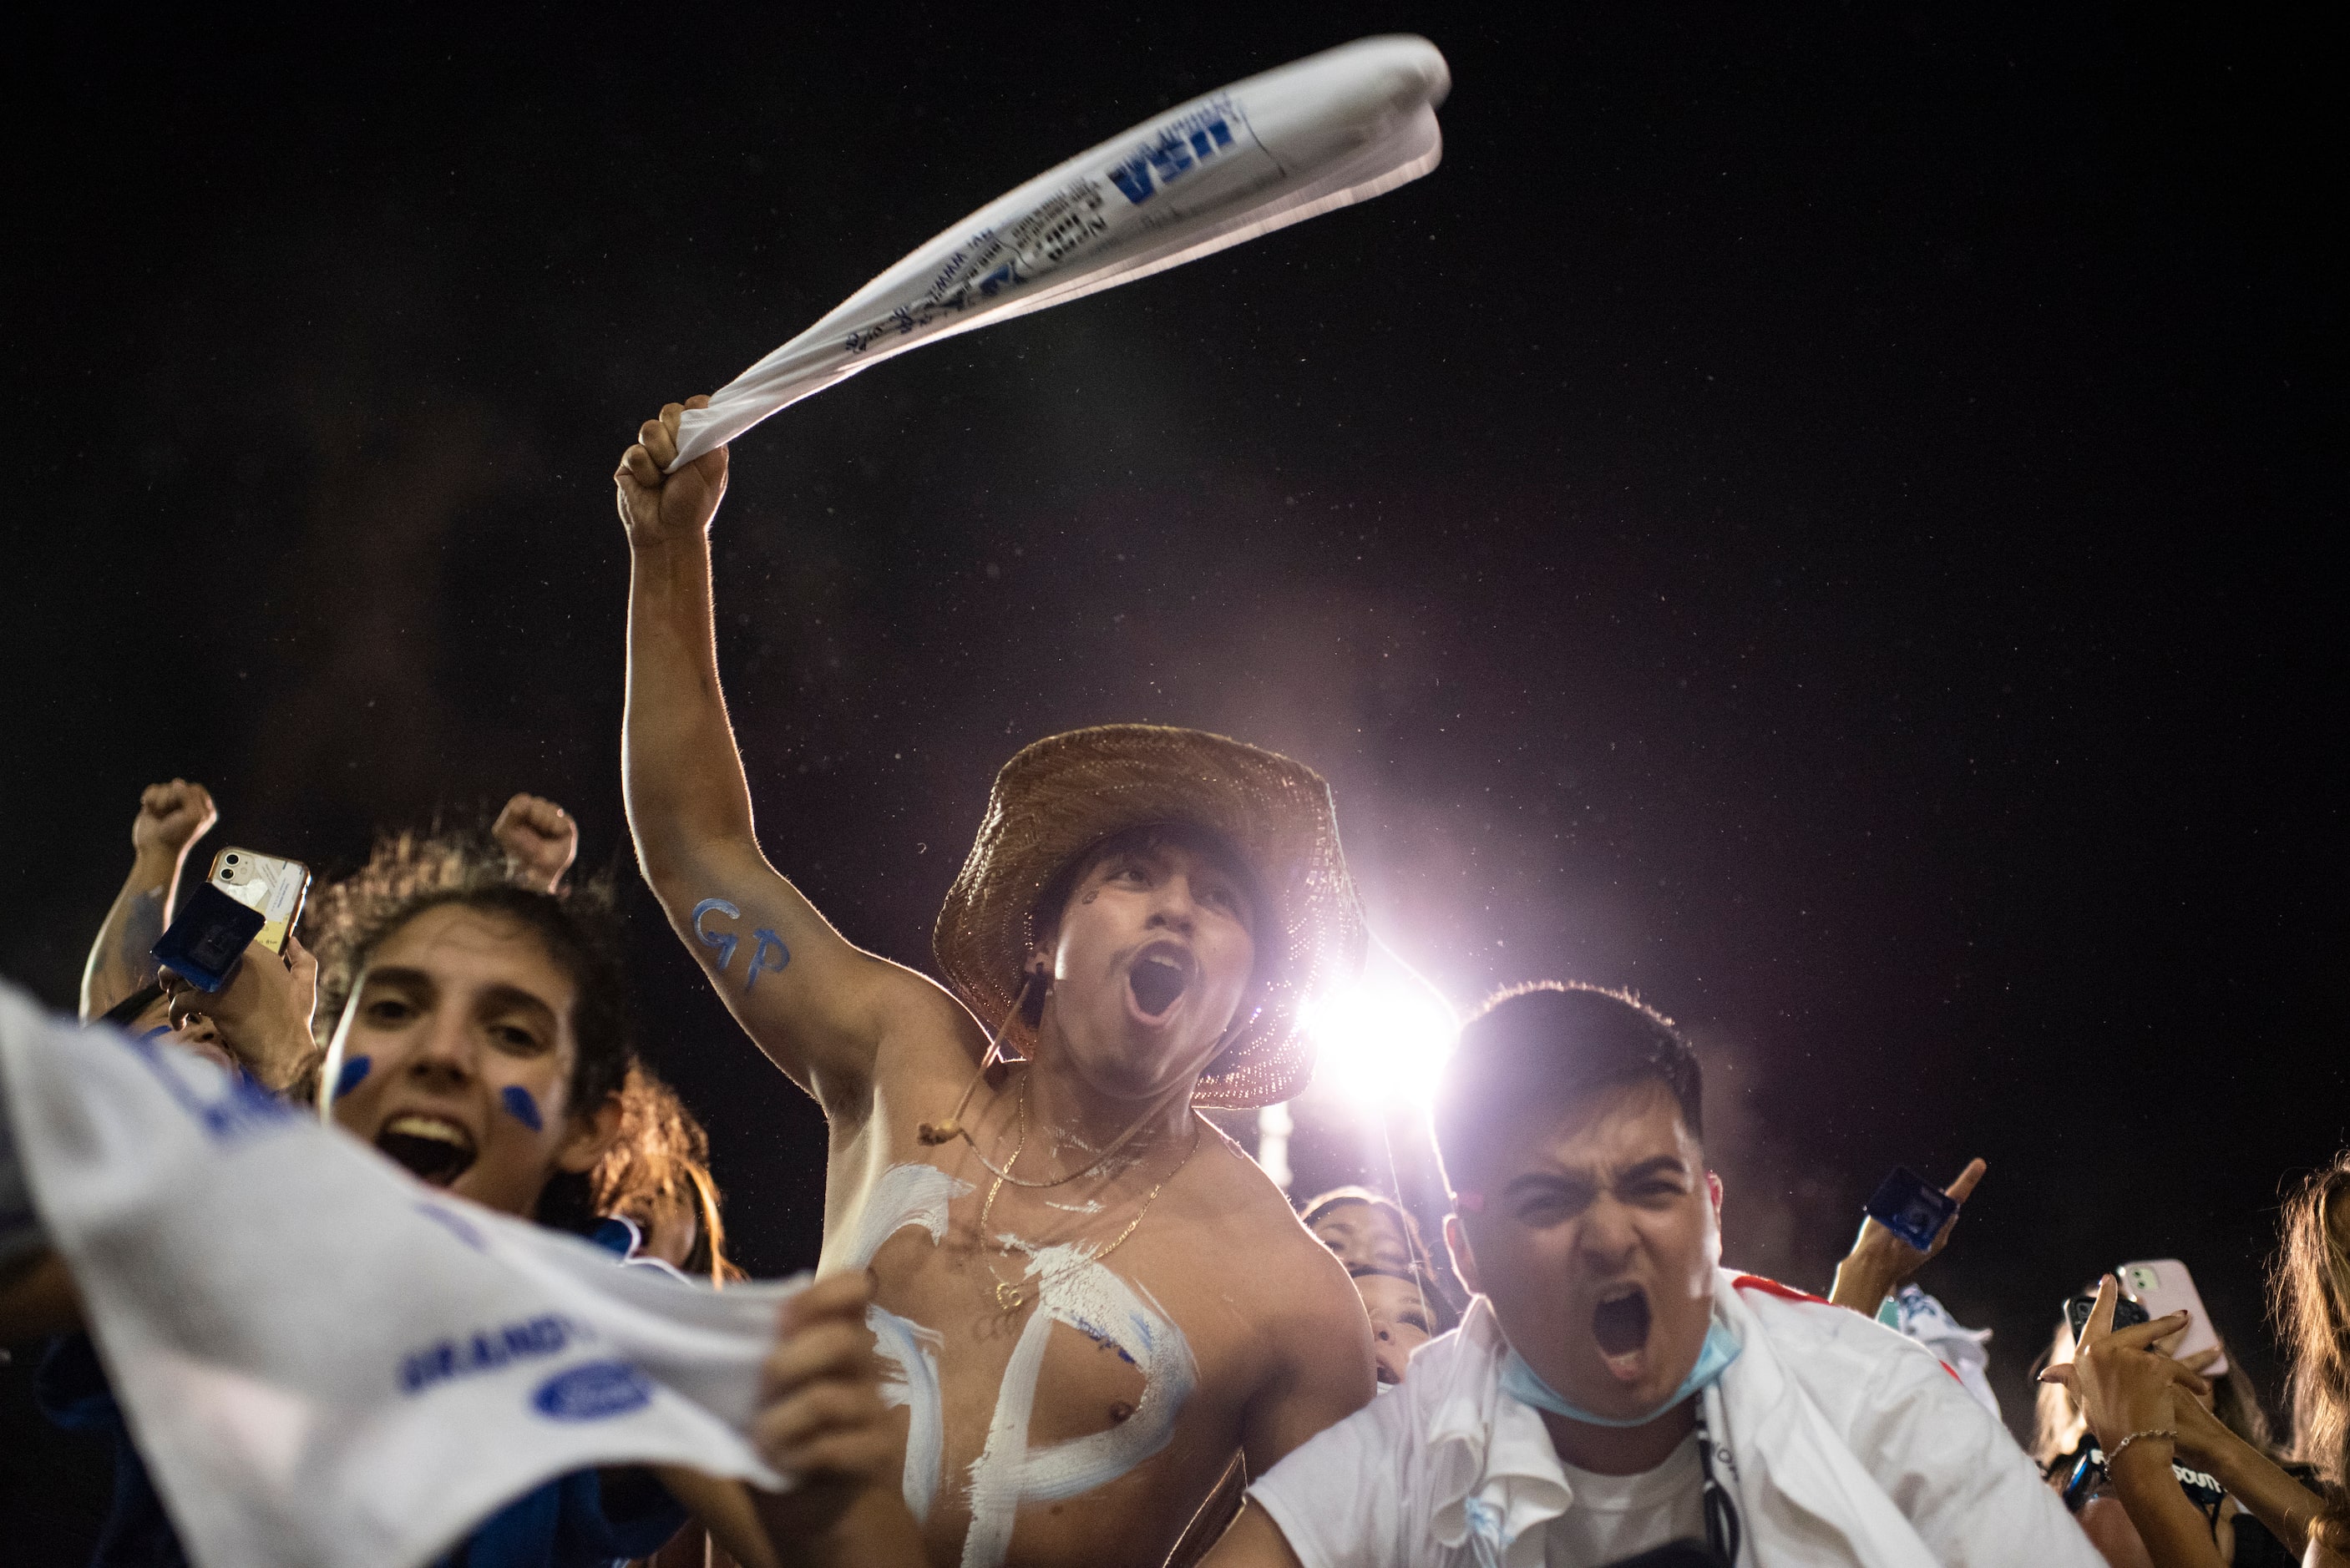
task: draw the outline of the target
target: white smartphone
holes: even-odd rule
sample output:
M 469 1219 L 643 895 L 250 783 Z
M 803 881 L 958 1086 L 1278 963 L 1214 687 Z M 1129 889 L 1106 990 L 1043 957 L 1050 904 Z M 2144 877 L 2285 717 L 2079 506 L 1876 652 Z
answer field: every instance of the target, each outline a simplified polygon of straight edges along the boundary
M 302 863 L 233 846 L 216 853 L 207 880 L 211 885 L 264 915 L 265 922 L 255 940 L 273 951 L 283 952 L 286 937 L 300 916 L 311 878 L 310 869 Z
M 2220 1343 L 2209 1315 L 2185 1263 L 2172 1258 L 2124 1263 L 2117 1272 L 2122 1286 L 2143 1305 L 2151 1320 L 2185 1309 L 2189 1314 L 2189 1323 L 2183 1339 L 2170 1354 L 2176 1358 L 2213 1347 Z M 2204 1371 L 2216 1376 L 2230 1370 L 2224 1354 Z

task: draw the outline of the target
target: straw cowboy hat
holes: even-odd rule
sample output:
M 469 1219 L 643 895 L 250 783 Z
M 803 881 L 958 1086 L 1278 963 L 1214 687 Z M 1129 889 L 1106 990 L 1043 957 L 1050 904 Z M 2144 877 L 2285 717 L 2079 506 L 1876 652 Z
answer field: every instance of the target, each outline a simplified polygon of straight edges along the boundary
M 1208 1107 L 1241 1108 L 1276 1103 L 1301 1092 L 1313 1073 L 1313 1052 L 1299 1030 L 1300 1003 L 1360 971 L 1368 938 L 1359 901 L 1344 864 L 1328 785 L 1314 770 L 1275 753 L 1202 731 L 1120 723 L 1075 731 L 1039 740 L 1018 753 L 998 774 L 973 847 L 948 894 L 932 937 L 935 961 L 955 994 L 990 1026 L 1014 1013 L 1024 970 L 1037 940 L 1032 919 L 1039 897 L 1058 871 L 1112 833 L 1148 825 L 1180 824 L 1211 830 L 1232 844 L 1258 883 L 1255 977 L 1220 1053 L 1199 1079 L 1192 1103 Z M 1006 1040 L 1025 1045 L 1033 1033 L 1014 1015 Z

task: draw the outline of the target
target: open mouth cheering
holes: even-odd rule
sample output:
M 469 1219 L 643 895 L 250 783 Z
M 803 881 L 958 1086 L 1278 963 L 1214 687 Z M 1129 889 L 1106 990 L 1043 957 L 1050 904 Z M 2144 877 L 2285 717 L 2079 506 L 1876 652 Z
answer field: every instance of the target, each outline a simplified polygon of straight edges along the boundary
M 1189 951 L 1172 942 L 1153 942 L 1139 951 L 1129 967 L 1129 983 L 1137 1006 L 1147 1016 L 1155 1019 L 1166 1015 L 1191 983 L 1197 963 Z
M 472 1135 L 459 1125 L 442 1116 L 406 1112 L 390 1118 L 374 1142 L 378 1149 L 430 1185 L 446 1189 L 474 1164 L 478 1153 Z
M 1592 1310 L 1592 1333 L 1609 1372 L 1626 1382 L 1636 1381 L 1645 1369 L 1645 1355 L 1651 1323 L 1651 1307 L 1645 1290 L 1634 1283 L 1607 1289 Z

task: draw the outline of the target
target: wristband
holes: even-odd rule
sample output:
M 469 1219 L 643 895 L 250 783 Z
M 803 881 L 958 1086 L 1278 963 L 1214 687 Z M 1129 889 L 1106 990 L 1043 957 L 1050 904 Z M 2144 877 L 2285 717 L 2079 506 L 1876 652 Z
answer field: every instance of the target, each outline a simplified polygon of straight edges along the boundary
M 2178 1428 L 2145 1429 L 2130 1433 L 2106 1453 L 2106 1465 L 2109 1474 L 2124 1451 L 2133 1443 L 2142 1438 L 2167 1438 L 2175 1440 L 2178 1435 Z

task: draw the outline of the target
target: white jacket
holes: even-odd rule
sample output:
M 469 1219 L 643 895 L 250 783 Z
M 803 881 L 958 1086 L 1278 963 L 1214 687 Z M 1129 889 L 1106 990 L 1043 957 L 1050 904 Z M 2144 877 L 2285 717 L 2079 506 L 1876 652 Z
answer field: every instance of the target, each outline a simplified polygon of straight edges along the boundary
M 1979 1407 L 1932 1353 L 1870 1319 L 1768 1281 L 1720 1271 L 1713 1310 L 1743 1350 L 1703 1400 L 1717 1479 L 1731 1491 L 1743 1530 L 1739 1567 L 1960 1568 L 2104 1568 L 2104 1562 L 2002 1425 Z M 1479 1297 L 1458 1330 L 1419 1348 L 1400 1387 L 1295 1449 L 1251 1489 L 1307 1568 L 1540 1568 L 1546 1525 L 1575 1502 L 1539 1412 L 1502 1393 L 1498 1378 L 1507 1347 L 1488 1303 Z

